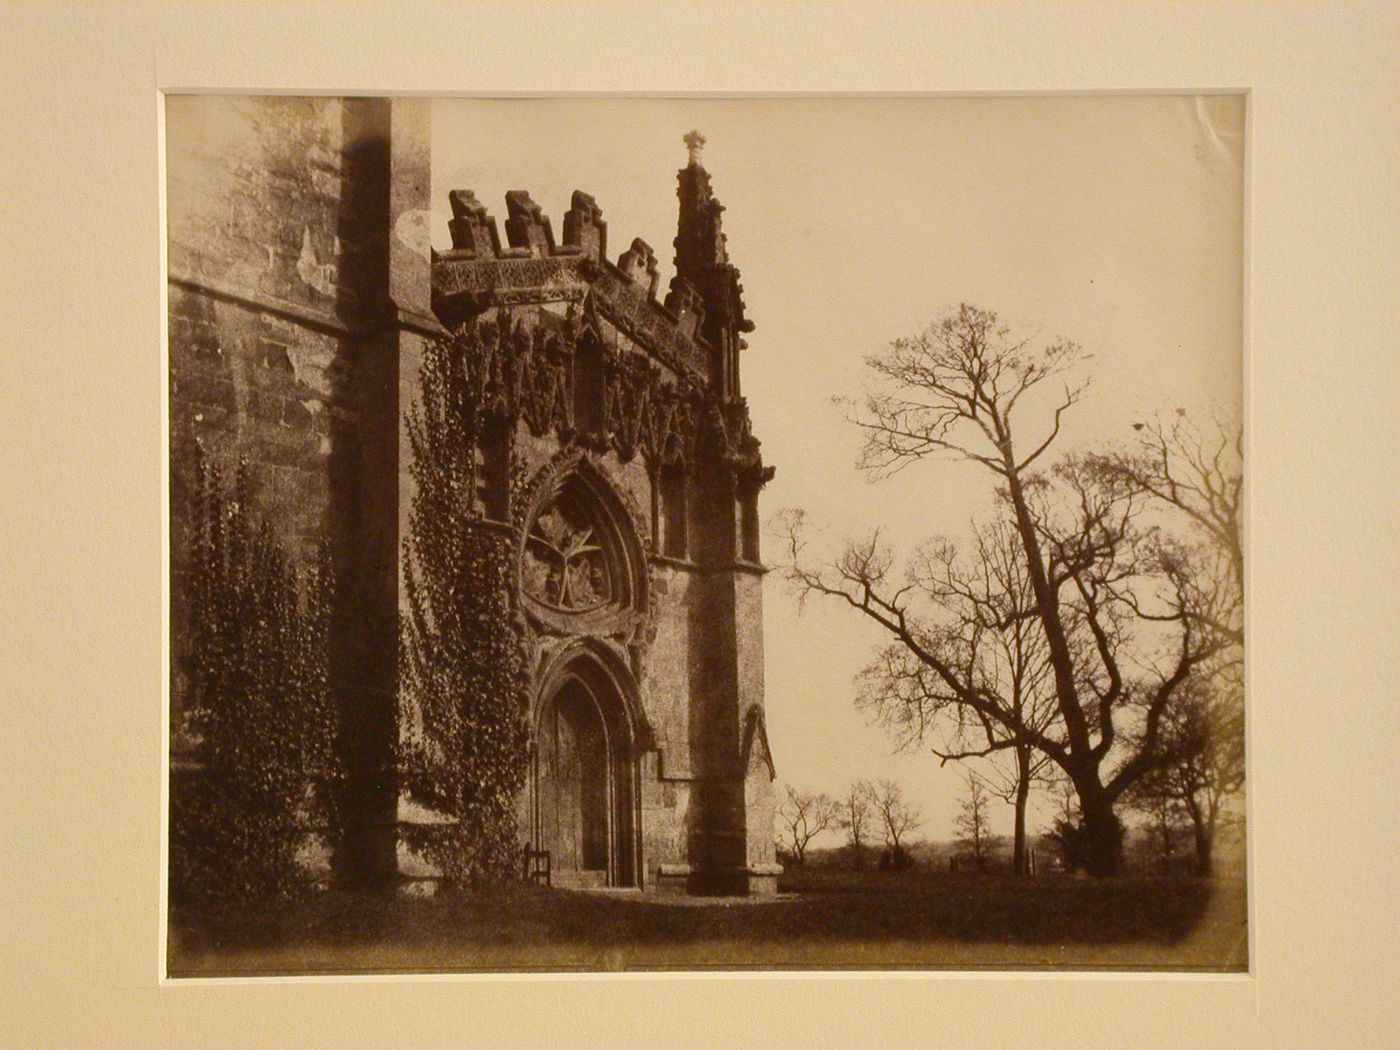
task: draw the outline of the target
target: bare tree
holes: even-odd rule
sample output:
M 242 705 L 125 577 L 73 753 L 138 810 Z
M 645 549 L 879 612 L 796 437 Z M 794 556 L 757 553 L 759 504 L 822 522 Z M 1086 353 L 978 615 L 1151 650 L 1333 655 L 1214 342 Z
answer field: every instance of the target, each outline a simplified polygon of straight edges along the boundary
M 1168 760 L 1137 784 L 1131 798 L 1145 812 L 1159 815 L 1163 805 L 1178 808 L 1191 822 L 1197 875 L 1208 878 L 1213 872 L 1213 847 L 1226 797 L 1241 789 L 1244 778 L 1244 746 L 1242 688 L 1238 664 L 1228 662 L 1213 675 L 1194 678 L 1178 703 L 1173 705 L 1163 732 Z
M 1054 685 L 1045 638 L 1031 613 L 1034 602 L 1015 530 L 1002 521 L 975 529 L 975 547 L 970 558 L 961 558 L 949 542 L 923 547 L 914 558 L 910 574 L 920 590 L 941 609 L 946 630 L 941 643 L 946 650 L 961 650 L 968 678 L 1007 715 L 997 720 L 962 704 L 932 668 L 900 641 L 887 645 L 860 677 L 857 704 L 874 710 L 902 748 L 928 744 L 942 762 L 983 759 L 985 787 L 1014 807 L 1013 873 L 1023 874 L 1027 871 L 1025 817 L 1031 787 L 1051 766 L 1050 756 L 1036 747 L 1032 735 L 1015 731 L 1010 726 L 1028 726 L 1037 732 L 1047 731 L 1056 716 Z
M 853 867 L 858 871 L 862 869 L 865 844 L 869 836 L 872 817 L 872 798 L 875 790 L 867 780 L 857 780 L 851 784 L 845 795 L 839 802 L 839 826 L 846 831 L 852 854 Z
M 962 800 L 959 813 L 955 821 L 960 843 L 972 852 L 977 872 L 985 871 L 986 853 L 990 838 L 989 815 L 990 795 L 981 779 L 970 769 L 965 775 L 967 790 Z
M 1243 645 L 1244 640 L 1243 473 L 1243 429 L 1217 420 L 1205 430 L 1194 425 L 1182 409 L 1166 423 L 1161 418 L 1133 425 L 1138 437 L 1131 448 L 1090 456 L 1091 465 L 1116 482 L 1144 494 L 1173 515 L 1201 543 L 1164 546 L 1178 562 L 1190 565 L 1184 573 L 1194 589 L 1187 610 L 1202 631 L 1213 632 L 1224 644 L 1217 660 L 1191 677 L 1181 699 L 1168 714 L 1163 732 L 1167 761 L 1148 776 L 1135 793 L 1137 802 L 1160 817 L 1163 804 L 1176 805 L 1191 821 L 1199 876 L 1212 873 L 1212 849 L 1224 797 L 1241 789 L 1244 778 Z
M 881 780 L 874 786 L 871 796 L 871 804 L 883 830 L 886 844 L 890 850 L 892 860 L 897 861 L 903 854 L 902 840 L 904 835 L 918 828 L 923 823 L 918 807 L 905 799 L 901 785 L 891 780 Z
M 1181 683 L 1220 646 L 1187 612 L 1194 598 L 1187 563 L 1165 556 L 1138 524 L 1144 494 L 1084 459 L 1062 459 L 1051 473 L 1033 469 L 1053 445 L 1065 413 L 1082 398 L 1085 386 L 1068 378 L 1081 355 L 1074 343 L 1058 342 L 1036 349 L 1029 340 L 1011 341 L 994 314 L 964 305 L 920 335 L 893 342 L 887 352 L 866 359 L 880 387 L 852 410 L 866 437 L 863 464 L 876 472 L 891 472 L 933 455 L 951 454 L 976 464 L 995 480 L 997 517 L 1013 530 L 1033 602 L 1012 615 L 1031 619 L 1044 640 L 1054 688 L 1054 719 L 1043 727 L 1010 708 L 976 673 L 986 637 L 968 637 L 927 592 L 916 570 L 899 580 L 892 555 L 876 536 L 849 546 L 832 564 L 815 568 L 804 563 L 800 518 L 791 523 L 789 576 L 801 595 L 820 593 L 843 600 L 888 632 L 892 642 L 925 668 L 949 704 L 965 708 L 971 718 L 999 724 L 1006 740 L 1027 741 L 1057 764 L 1073 782 L 1080 801 L 1087 870 L 1096 875 L 1113 875 L 1120 865 L 1122 829 L 1114 807 L 1125 790 L 1157 764 L 1162 718 Z M 1059 389 L 1033 439 L 1022 444 L 1018 408 L 1035 405 L 1051 383 Z
M 1088 458 L 1091 464 L 1109 477 L 1175 511 L 1205 540 L 1220 562 L 1216 572 L 1197 573 L 1198 580 L 1214 585 L 1211 593 L 1200 595 L 1192 610 L 1208 628 L 1221 632 L 1234 645 L 1243 645 L 1243 598 L 1244 564 L 1242 528 L 1243 502 L 1243 433 L 1241 428 L 1218 421 L 1204 431 L 1192 423 L 1183 409 L 1168 423 L 1160 419 L 1134 424 L 1137 439 L 1131 448 L 1099 453 Z
M 784 798 L 778 808 L 779 817 L 787 829 L 787 837 L 793 857 L 799 866 L 804 865 L 807 848 L 814 837 L 835 825 L 839 814 L 837 805 L 827 794 L 801 791 L 787 784 Z

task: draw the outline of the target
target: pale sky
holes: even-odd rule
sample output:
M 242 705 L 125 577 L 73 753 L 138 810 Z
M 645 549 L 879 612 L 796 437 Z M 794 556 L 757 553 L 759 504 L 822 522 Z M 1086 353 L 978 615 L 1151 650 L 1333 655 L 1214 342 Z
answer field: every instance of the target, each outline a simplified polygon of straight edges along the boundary
M 1091 355 L 1089 396 L 1067 418 L 1058 448 L 1131 437 L 1130 423 L 1163 410 L 1240 413 L 1242 380 L 1243 100 L 1240 96 L 1081 96 L 1051 98 L 438 100 L 433 108 L 433 246 L 447 248 L 448 190 L 471 188 L 504 227 L 506 191 L 526 188 L 551 218 L 558 239 L 572 190 L 592 192 L 603 211 L 614 259 L 639 235 L 657 252 L 664 291 L 671 276 L 677 205 L 675 172 L 687 162 L 682 135 L 695 127 L 707 137 L 703 159 L 724 212 L 731 260 L 742 270 L 749 315 L 757 325 L 742 361 L 742 382 L 766 462 L 778 468 L 760 503 L 765 521 L 784 508 L 802 508 L 831 545 L 879 527 L 902 549 L 938 534 L 961 538 L 992 492 L 984 472 L 949 460 L 925 460 L 892 479 L 873 482 L 855 468 L 860 438 L 830 399 L 860 391 L 864 358 L 965 301 L 996 312 L 1016 329 L 1075 340 Z M 950 839 L 961 781 L 956 765 L 942 769 L 928 752 L 892 756 L 889 738 L 853 707 L 854 679 L 881 639 L 846 607 L 812 598 L 803 612 L 776 571 L 765 584 L 766 705 L 769 735 L 780 781 L 838 794 L 856 777 L 897 779 L 924 810 L 919 837 Z M 1010 830 L 1010 807 L 995 804 L 997 830 Z M 780 537 L 766 533 L 765 561 L 780 555 Z

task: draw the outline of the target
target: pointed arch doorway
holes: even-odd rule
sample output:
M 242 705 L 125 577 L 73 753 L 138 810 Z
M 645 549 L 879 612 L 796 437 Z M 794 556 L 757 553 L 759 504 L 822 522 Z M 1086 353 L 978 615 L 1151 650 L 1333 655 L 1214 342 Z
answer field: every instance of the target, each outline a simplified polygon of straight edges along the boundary
M 636 766 L 626 708 L 617 686 L 597 662 L 584 654 L 572 660 L 562 671 L 550 676 L 542 693 L 535 725 L 534 757 L 531 781 L 533 837 L 536 847 L 549 850 L 554 885 L 570 888 L 638 885 L 635 833 Z

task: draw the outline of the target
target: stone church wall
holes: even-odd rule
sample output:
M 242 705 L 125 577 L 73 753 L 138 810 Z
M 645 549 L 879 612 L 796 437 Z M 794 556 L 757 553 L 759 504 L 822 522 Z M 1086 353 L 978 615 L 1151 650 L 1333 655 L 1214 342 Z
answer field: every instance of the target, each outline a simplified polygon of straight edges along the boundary
M 355 293 L 350 273 L 354 234 L 345 213 L 354 195 L 355 168 L 346 151 L 355 134 L 354 117 L 340 100 L 175 96 L 168 106 L 169 427 L 173 624 L 182 623 L 190 493 L 196 440 L 231 485 L 240 458 L 248 462 L 256 500 L 290 552 L 308 567 L 331 524 L 331 481 L 339 450 L 352 442 L 359 414 L 346 382 L 349 328 L 343 317 L 353 309 Z M 182 691 L 177 680 L 173 695 L 177 725 Z
M 240 460 L 250 470 L 254 517 L 271 524 L 286 550 L 304 571 L 326 546 L 337 583 L 329 670 L 340 711 L 348 780 L 345 810 L 354 814 L 344 855 L 360 857 L 358 880 L 391 878 L 395 865 L 392 752 L 397 703 L 399 501 L 407 466 L 400 461 L 400 381 L 412 374 L 423 340 L 441 332 L 429 309 L 428 244 L 411 236 L 428 203 L 427 106 L 419 100 L 175 96 L 167 106 L 171 616 L 171 749 L 175 776 L 192 763 L 196 742 L 185 730 L 182 666 L 196 441 L 230 487 Z
M 609 641 L 634 677 L 646 733 L 634 756 L 636 831 L 643 885 L 698 889 L 772 889 L 772 763 L 762 722 L 761 565 L 743 537 L 743 507 L 767 478 L 737 388 L 738 332 L 749 331 L 703 168 L 683 170 L 679 276 L 662 304 L 651 249 L 638 239 L 614 263 L 605 258 L 606 226 L 592 197 L 576 193 L 560 245 L 528 195 L 511 194 L 505 247 L 485 211 L 470 195 L 454 195 L 453 251 L 431 260 L 425 239 L 414 236 L 429 207 L 426 104 L 416 100 L 243 99 L 173 98 L 168 112 L 170 465 L 172 580 L 172 755 L 183 755 L 181 654 L 192 474 L 196 441 L 230 482 L 240 459 L 249 464 L 257 508 L 304 567 L 327 545 L 338 581 L 331 673 L 348 740 L 347 828 L 340 855 L 346 876 L 373 885 L 432 885 L 437 873 L 405 845 L 404 828 L 438 819 L 401 792 L 393 763 L 395 740 L 413 709 L 397 678 L 398 620 L 403 594 L 401 548 L 413 486 L 404 428 L 425 343 L 470 318 L 524 323 L 542 346 L 598 304 L 587 323 L 611 356 L 608 373 L 570 372 L 609 391 L 605 419 L 538 418 L 539 404 L 522 407 L 511 434 L 515 475 L 536 479 L 565 451 L 580 448 L 629 511 L 646 556 L 647 618 L 639 636 Z M 683 507 L 690 544 L 676 551 L 659 488 L 678 441 L 686 446 Z M 658 423 L 656 391 L 680 398 L 671 424 Z M 726 882 L 705 883 L 700 874 L 724 869 Z M 528 836 L 529 802 L 522 799 L 522 833 Z

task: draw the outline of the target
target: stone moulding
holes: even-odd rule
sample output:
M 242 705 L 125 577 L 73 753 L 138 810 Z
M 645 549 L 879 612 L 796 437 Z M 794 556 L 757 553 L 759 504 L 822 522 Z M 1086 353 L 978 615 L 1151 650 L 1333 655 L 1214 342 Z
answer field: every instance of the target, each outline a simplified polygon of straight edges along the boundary
M 532 725 L 538 721 L 543 701 L 566 672 L 577 673 L 579 667 L 586 665 L 589 674 L 601 677 L 619 700 L 626 719 L 628 736 L 628 750 L 638 753 L 658 748 L 656 731 L 647 715 L 640 686 L 623 656 L 604 640 L 590 637 L 576 637 L 550 648 L 532 674 L 532 706 L 529 716 Z
M 645 618 L 651 601 L 645 548 L 632 511 L 623 503 L 601 472 L 583 452 L 574 450 L 545 466 L 530 486 L 528 498 L 515 531 L 517 577 L 514 585 L 526 612 L 537 625 L 559 634 L 604 636 L 615 635 L 632 636 L 639 621 Z M 574 611 L 553 606 L 532 592 L 521 575 L 532 536 L 531 529 L 537 518 L 567 493 L 578 493 L 575 497 L 589 517 L 594 543 L 601 548 L 615 590 L 606 606 L 590 611 Z
M 243 289 L 213 278 L 192 276 L 171 268 L 166 281 L 171 287 L 237 306 L 254 313 L 268 315 L 313 331 L 339 338 L 368 336 L 387 329 L 407 330 L 431 338 L 443 337 L 447 332 L 436 319 L 391 304 L 371 317 L 349 320 L 313 307 L 275 298 L 259 291 Z
M 555 245 L 548 221 L 526 194 L 515 190 L 507 198 L 512 215 L 507 224 L 511 247 L 502 249 L 494 220 L 469 191 L 453 191 L 451 197 L 456 218 L 451 223 L 454 249 L 432 255 L 433 310 L 448 326 L 491 307 L 583 301 L 591 290 L 596 308 L 602 316 L 673 371 L 704 387 L 712 349 L 697 329 L 703 313 L 698 293 L 684 279 L 675 279 L 664 303 L 655 297 L 657 276 L 655 256 L 649 246 L 638 238 L 615 264 L 604 257 L 606 224 L 592 198 L 577 191 L 565 222 L 565 244 Z

